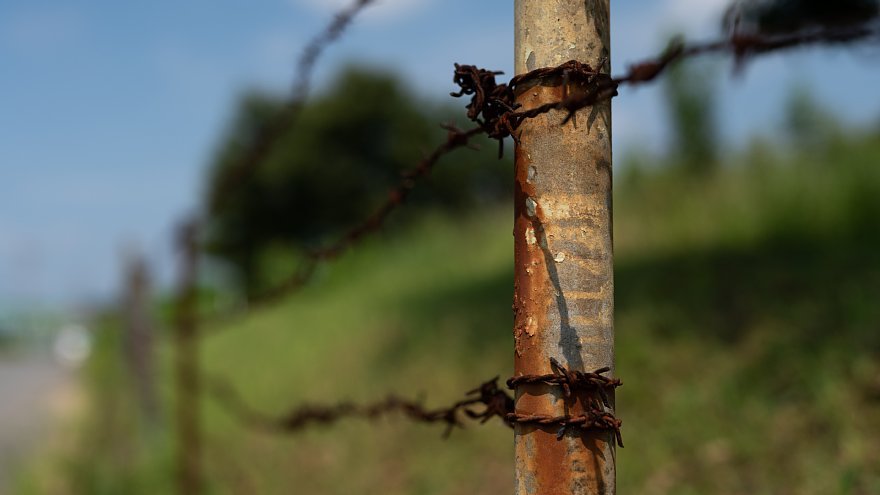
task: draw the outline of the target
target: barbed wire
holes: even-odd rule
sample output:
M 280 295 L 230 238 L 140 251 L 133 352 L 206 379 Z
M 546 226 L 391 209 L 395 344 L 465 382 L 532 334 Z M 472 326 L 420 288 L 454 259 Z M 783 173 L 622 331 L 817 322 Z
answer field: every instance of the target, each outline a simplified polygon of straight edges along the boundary
M 880 23 L 871 20 L 864 23 L 840 28 L 826 28 L 779 35 L 741 34 L 734 31 L 729 37 L 719 40 L 689 44 L 680 39 L 674 40 L 660 55 L 631 65 L 625 74 L 615 77 L 599 72 L 607 60 L 599 60 L 595 69 L 587 63 L 572 60 L 555 67 L 540 68 L 514 77 L 508 83 L 497 84 L 494 77 L 502 73 L 468 65 L 455 64 L 454 82 L 460 86 L 461 90 L 450 94 L 455 97 L 471 95 L 471 102 L 466 106 L 468 117 L 479 125 L 489 137 L 500 141 L 509 136 L 517 140 L 516 131 L 525 120 L 556 110 L 567 112 L 561 123 L 565 124 L 575 116 L 577 111 L 617 96 L 619 86 L 643 84 L 653 81 L 676 62 L 709 54 L 730 54 L 734 56 L 736 68 L 740 68 L 748 58 L 803 46 L 816 45 L 837 45 L 880 38 Z M 516 95 L 520 88 L 530 82 L 551 77 L 561 78 L 565 92 L 562 100 L 544 104 L 528 110 L 518 110 L 522 106 L 516 102 Z M 569 83 L 578 83 L 581 90 L 568 93 Z
M 605 410 L 594 407 L 588 410 L 588 414 L 555 416 L 534 414 L 510 413 L 506 415 L 507 422 L 526 425 L 533 425 L 541 427 L 557 427 L 557 439 L 561 439 L 568 430 L 576 428 L 582 430 L 609 430 L 614 432 L 616 442 L 619 447 L 624 447 L 620 429 L 623 423 L 611 413 Z
M 454 428 L 464 428 L 464 418 L 484 424 L 496 416 L 511 428 L 514 424 L 531 425 L 543 428 L 556 428 L 559 439 L 569 429 L 613 431 L 618 445 L 624 447 L 620 431 L 622 422 L 614 416 L 605 390 L 621 386 L 620 379 L 601 376 L 610 369 L 602 368 L 592 372 L 570 371 L 551 359 L 555 373 L 540 375 L 521 375 L 507 380 L 508 388 L 515 389 L 517 385 L 538 383 L 562 387 L 564 397 L 571 398 L 570 386 L 597 392 L 580 399 L 586 401 L 584 414 L 550 416 L 516 411 L 513 397 L 498 387 L 498 376 L 465 393 L 465 398 L 445 407 L 428 409 L 421 401 L 401 398 L 395 395 L 390 395 L 380 400 L 364 404 L 347 401 L 323 405 L 303 404 L 282 415 L 275 417 L 257 411 L 246 403 L 238 392 L 227 381 L 216 376 L 205 376 L 205 389 L 220 406 L 246 427 L 272 433 L 295 433 L 313 426 L 334 424 L 348 418 L 376 419 L 401 413 L 403 418 L 416 422 L 445 424 L 444 438 L 449 436 Z
M 254 302 L 258 304 L 272 301 L 283 295 L 300 288 L 310 277 L 319 263 L 335 259 L 369 235 L 380 230 L 389 216 L 402 205 L 419 181 L 429 176 L 437 163 L 442 157 L 457 149 L 471 146 L 470 139 L 484 132 L 479 127 L 463 131 L 450 124 L 441 125 L 447 132 L 447 139 L 428 154 L 413 168 L 401 174 L 401 179 L 388 193 L 382 204 L 368 216 L 340 236 L 334 241 L 322 247 L 307 251 L 299 269 L 286 280 L 259 296 Z
M 549 385 L 557 385 L 562 387 L 564 397 L 569 398 L 572 394 L 572 389 L 584 389 L 594 391 L 600 396 L 603 404 L 607 407 L 611 406 L 607 391 L 623 385 L 620 379 L 603 376 L 603 374 L 611 371 L 609 367 L 600 368 L 592 372 L 569 370 L 551 356 L 550 361 L 553 372 L 548 374 L 525 374 L 512 377 L 505 382 L 510 389 L 515 389 L 518 385 L 542 383 Z
M 463 132 L 451 125 L 443 126 L 448 132 L 447 140 L 439 145 L 412 169 L 402 175 L 401 181 L 389 191 L 387 198 L 373 213 L 326 246 L 306 252 L 298 267 L 284 280 L 254 297 L 248 302 L 249 306 L 268 304 L 300 289 L 310 280 L 319 264 L 336 258 L 371 234 L 379 231 L 393 211 L 400 207 L 419 180 L 429 175 L 441 157 L 459 148 L 471 146 L 470 139 L 482 133 L 499 142 L 499 157 L 503 151 L 503 139 L 509 136 L 517 141 L 516 131 L 525 120 L 556 110 L 567 112 L 561 123 L 565 124 L 575 116 L 577 111 L 617 96 L 619 86 L 624 84 L 637 85 L 653 81 L 672 65 L 686 59 L 714 53 L 734 54 L 738 67 L 749 57 L 806 45 L 847 43 L 877 37 L 880 31 L 876 22 L 844 28 L 824 29 L 776 36 L 734 34 L 721 40 L 689 44 L 676 39 L 660 55 L 631 65 L 625 74 L 614 78 L 598 69 L 607 65 L 605 60 L 598 61 L 595 70 L 590 64 L 572 60 L 555 67 L 540 68 L 514 77 L 507 83 L 496 83 L 496 77 L 502 72 L 487 70 L 470 65 L 456 64 L 452 81 L 459 86 L 459 91 L 450 93 L 453 97 L 470 96 L 471 100 L 467 107 L 467 116 L 479 126 Z M 520 110 L 515 97 L 518 90 L 530 81 L 552 77 L 561 78 L 564 88 L 577 83 L 581 89 L 575 92 L 565 92 L 562 100 L 541 105 L 528 110 Z M 314 46 L 325 46 L 327 40 L 334 40 L 351 19 L 369 0 L 360 0 L 348 11 L 337 16 L 338 23 L 328 28 L 325 43 L 314 41 Z M 227 320 L 245 312 L 241 308 L 215 316 Z M 318 49 L 308 53 L 321 53 Z
M 333 20 L 322 33 L 311 40 L 304 50 L 298 64 L 298 77 L 293 89 L 293 101 L 301 103 L 305 101 L 309 91 L 311 76 L 315 63 L 327 46 L 339 39 L 354 19 L 363 9 L 371 4 L 376 0 L 355 0 L 352 4 L 335 14 Z
M 394 414 L 402 414 L 403 418 L 422 423 L 438 423 L 447 425 L 443 435 L 447 438 L 453 429 L 464 427 L 464 418 L 485 423 L 496 416 L 507 424 L 506 416 L 513 411 L 513 398 L 497 386 L 498 376 L 465 393 L 466 398 L 445 407 L 432 409 L 425 407 L 421 401 L 401 398 L 394 395 L 364 405 L 348 401 L 327 405 L 303 404 L 278 417 L 274 417 L 258 412 L 245 403 L 238 392 L 224 380 L 214 376 L 205 380 L 207 391 L 217 403 L 244 425 L 260 430 L 279 433 L 295 433 L 312 426 L 332 424 L 347 418 L 359 418 L 373 420 Z M 482 405 L 482 409 L 474 408 Z
M 468 130 L 461 130 L 451 124 L 442 124 L 441 127 L 447 131 L 447 139 L 422 158 L 415 167 L 402 173 L 400 181 L 389 190 L 385 199 L 373 212 L 328 244 L 305 252 L 294 271 L 278 283 L 251 298 L 246 307 L 239 307 L 205 316 L 210 321 L 227 323 L 236 318 L 244 316 L 256 307 L 267 305 L 304 288 L 320 264 L 338 258 L 348 250 L 363 241 L 370 235 L 379 231 L 393 212 L 405 203 L 406 199 L 419 182 L 428 177 L 441 158 L 459 148 L 475 148 L 470 139 L 485 132 L 479 126 Z M 204 336 L 216 335 L 220 327 L 215 327 L 216 331 L 200 334 Z
M 204 234 L 205 218 L 186 220 L 178 241 L 184 248 L 184 262 L 180 270 L 181 278 L 181 288 L 177 298 L 176 317 L 178 354 L 176 370 L 178 395 L 177 422 L 178 451 L 177 456 L 179 492 L 184 493 L 197 493 L 202 491 L 203 480 L 201 428 L 199 424 L 198 401 L 203 392 L 201 388 L 204 377 L 198 364 L 197 336 L 204 335 L 197 330 L 204 319 L 198 312 L 196 268 L 197 270 L 198 238 Z M 337 13 L 325 30 L 309 42 L 298 62 L 298 77 L 294 86 L 291 100 L 258 131 L 248 150 L 236 161 L 232 163 L 230 170 L 219 178 L 219 183 L 208 200 L 209 211 L 219 206 L 235 188 L 239 187 L 259 166 L 265 159 L 276 141 L 293 128 L 303 108 L 315 63 L 323 51 L 329 44 L 338 39 L 357 14 L 374 0 L 356 0 L 349 7 Z
M 807 45 L 850 43 L 879 37 L 878 24 L 874 22 L 843 28 L 829 28 L 775 36 L 734 33 L 724 40 L 689 44 L 677 39 L 658 56 L 630 65 L 627 72 L 617 77 L 602 73 L 606 60 L 598 60 L 594 69 L 590 64 L 573 60 L 555 67 L 540 68 L 512 78 L 508 83 L 497 83 L 498 72 L 456 63 L 453 80 L 460 88 L 454 97 L 471 96 L 466 115 L 478 125 L 466 132 L 447 124 L 447 139 L 404 174 L 380 207 L 333 242 L 321 248 L 306 252 L 298 269 L 281 283 L 254 300 L 255 304 L 271 301 L 302 288 L 321 262 L 334 259 L 382 227 L 389 216 L 403 203 L 419 181 L 427 177 L 442 157 L 456 149 L 471 146 L 471 139 L 483 133 L 499 142 L 499 157 L 503 151 L 503 138 L 518 139 L 517 131 L 525 120 L 556 110 L 565 111 L 562 125 L 574 118 L 578 110 L 615 98 L 621 85 L 645 84 L 653 81 L 676 62 L 708 54 L 732 54 L 738 69 L 751 57 Z M 376 419 L 397 414 L 411 421 L 445 425 L 444 437 L 470 420 L 483 424 L 496 417 L 510 427 L 515 425 L 557 429 L 557 437 L 561 438 L 570 430 L 606 430 L 612 432 L 618 445 L 622 448 L 621 421 L 614 416 L 609 391 L 621 385 L 620 379 L 602 376 L 610 370 L 604 367 L 591 372 L 569 370 L 551 360 L 552 373 L 515 376 L 506 381 L 509 388 L 538 384 L 561 388 L 563 397 L 570 400 L 573 388 L 587 393 L 577 396 L 583 403 L 583 413 L 568 415 L 548 415 L 517 411 L 513 397 L 498 387 L 497 377 L 468 392 L 464 398 L 446 407 L 429 409 L 419 401 L 391 396 L 365 405 L 347 401 L 328 405 L 303 404 L 276 418 L 251 408 L 226 381 L 193 371 L 177 384 L 195 397 L 206 392 L 242 423 L 269 432 L 294 433 L 316 425 L 329 425 L 346 418 Z M 324 31 L 308 44 L 298 62 L 298 73 L 291 100 L 259 130 L 250 146 L 222 177 L 209 202 L 214 206 L 255 172 L 279 139 L 294 127 L 304 106 L 315 64 L 327 46 L 339 38 L 352 21 L 372 0 L 355 0 L 349 7 L 338 13 Z M 563 99 L 522 111 L 516 101 L 517 93 L 533 81 L 547 78 L 561 78 Z M 195 281 L 179 298 L 180 304 L 192 308 L 180 319 L 181 334 L 194 335 L 186 328 L 197 325 Z M 191 440 L 180 458 L 200 455 Z M 567 91 L 572 83 L 579 87 L 578 91 Z

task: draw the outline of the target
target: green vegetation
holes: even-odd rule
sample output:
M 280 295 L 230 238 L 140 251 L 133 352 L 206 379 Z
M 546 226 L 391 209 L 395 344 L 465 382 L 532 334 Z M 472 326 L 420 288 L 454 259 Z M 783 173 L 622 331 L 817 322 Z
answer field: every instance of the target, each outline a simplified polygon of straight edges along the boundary
M 818 0 L 743 0 L 731 3 L 721 24 L 730 31 L 736 28 L 741 32 L 755 32 L 767 35 L 790 33 L 799 30 L 815 28 L 842 28 L 866 22 L 880 15 L 880 4 L 875 0 L 841 0 L 831 3 Z
M 619 174 L 615 216 L 618 374 L 625 380 L 617 399 L 627 447 L 619 451 L 619 493 L 732 494 L 864 494 L 880 492 L 880 239 L 880 138 L 866 135 L 832 142 L 825 150 L 775 155 L 759 147 L 732 160 L 738 163 L 695 178 L 670 167 Z M 266 413 L 280 413 L 302 401 L 370 400 L 388 392 L 426 399 L 428 405 L 447 404 L 484 379 L 512 372 L 511 310 L 512 254 L 510 210 L 495 207 L 456 215 L 429 214 L 397 235 L 377 238 L 319 272 L 306 291 L 227 326 L 206 341 L 204 356 L 209 372 L 230 378 L 250 403 Z M 374 423 L 352 419 L 285 438 L 247 430 L 208 399 L 204 413 L 207 441 L 206 465 L 213 493 L 428 494 L 510 493 L 512 486 L 512 433 L 496 421 L 441 438 L 442 426 L 414 425 L 391 417 Z M 169 423 L 147 435 L 133 424 L 117 361 L 118 348 L 109 329 L 92 370 L 92 389 L 96 397 L 75 457 L 68 460 L 76 493 L 169 493 L 173 475 Z
M 362 68 L 345 69 L 327 91 L 304 105 L 293 127 L 279 136 L 265 152 L 256 173 L 242 173 L 241 162 L 261 148 L 258 137 L 273 132 L 279 115 L 286 117 L 286 103 L 269 95 L 255 93 L 244 97 L 211 165 L 207 190 L 208 246 L 211 252 L 232 268 L 239 284 L 251 296 L 272 285 L 279 258 L 290 261 L 292 251 L 321 244 L 337 236 L 387 199 L 387 191 L 402 180 L 402 174 L 447 136 L 438 124 L 461 114 L 462 104 L 440 106 L 419 101 L 392 75 Z M 510 168 L 509 161 L 496 161 L 497 145 L 485 139 L 474 139 L 474 144 L 483 145 L 479 152 L 462 153 L 428 179 L 408 197 L 408 215 L 426 208 L 461 209 L 512 197 L 503 179 Z M 398 215 L 394 223 L 403 223 Z
M 696 182 L 664 176 L 645 178 L 616 197 L 618 234 L 617 313 L 619 372 L 627 384 L 620 392 L 619 406 L 630 437 L 642 445 L 621 453 L 621 484 L 631 493 L 875 493 L 880 488 L 880 306 L 876 303 L 880 277 L 880 167 L 880 141 L 875 137 L 844 142 L 809 156 L 793 155 L 783 158 L 754 153 L 741 157 L 743 166 L 726 169 L 709 180 Z
M 671 132 L 672 162 L 689 174 L 704 175 L 712 172 L 718 167 L 719 138 L 713 66 L 691 62 L 685 62 L 672 66 L 662 82 L 667 110 L 667 119 Z

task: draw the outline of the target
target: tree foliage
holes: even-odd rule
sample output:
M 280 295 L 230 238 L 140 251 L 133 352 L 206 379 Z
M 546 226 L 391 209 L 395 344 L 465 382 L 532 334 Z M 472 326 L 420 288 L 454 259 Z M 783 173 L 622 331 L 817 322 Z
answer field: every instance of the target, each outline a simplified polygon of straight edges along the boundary
M 254 174 L 248 175 L 231 190 L 220 185 L 230 180 L 236 161 L 251 150 L 259 130 L 284 108 L 282 100 L 260 93 L 251 93 L 244 97 L 210 167 L 207 197 L 209 223 L 208 246 L 212 253 L 236 267 L 248 292 L 253 292 L 260 284 L 260 265 L 266 253 L 274 247 L 301 249 L 325 242 L 363 218 L 385 198 L 389 188 L 400 181 L 402 172 L 414 166 L 424 153 L 445 140 L 445 132 L 437 125 L 451 115 L 453 110 L 421 102 L 404 90 L 400 82 L 391 75 L 350 67 L 336 78 L 334 84 L 304 108 L 294 128 L 275 142 Z M 505 197 L 508 166 L 495 158 L 496 147 L 490 144 L 480 152 L 462 150 L 446 158 L 431 177 L 410 196 L 408 210 L 436 207 L 459 208 Z
M 875 0 L 741 0 L 733 3 L 724 16 L 723 23 L 728 30 L 735 28 L 763 34 L 782 34 L 812 28 L 837 28 L 862 23 L 880 15 L 880 2 Z
M 789 92 L 784 111 L 784 119 L 787 136 L 793 145 L 801 150 L 812 151 L 817 151 L 828 145 L 838 135 L 840 126 L 835 115 L 828 109 L 822 106 L 805 86 L 796 86 Z
M 697 66 L 690 62 L 684 62 L 672 67 L 664 81 L 664 87 L 671 137 L 672 157 L 687 172 L 697 174 L 705 174 L 713 171 L 718 162 L 717 149 L 719 142 L 713 82 L 709 68 Z

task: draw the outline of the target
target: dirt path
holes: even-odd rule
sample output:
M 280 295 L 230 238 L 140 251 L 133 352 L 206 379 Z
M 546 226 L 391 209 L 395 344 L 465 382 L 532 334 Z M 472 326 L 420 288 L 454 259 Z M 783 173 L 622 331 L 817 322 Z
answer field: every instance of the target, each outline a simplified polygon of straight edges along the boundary
M 38 442 L 41 434 L 49 428 L 67 397 L 74 382 L 74 374 L 70 369 L 60 365 L 47 354 L 0 354 L 0 494 L 10 493 L 10 485 L 15 479 L 16 471 L 26 464 L 29 453 Z

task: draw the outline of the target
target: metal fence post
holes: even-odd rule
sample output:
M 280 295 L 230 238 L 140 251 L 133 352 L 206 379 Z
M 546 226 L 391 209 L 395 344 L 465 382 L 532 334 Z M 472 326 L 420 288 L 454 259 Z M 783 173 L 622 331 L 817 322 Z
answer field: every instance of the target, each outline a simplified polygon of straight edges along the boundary
M 589 371 L 614 365 L 612 225 L 611 106 L 608 100 L 579 111 L 576 118 L 560 126 L 566 113 L 556 110 L 523 123 L 516 149 L 514 334 L 516 375 L 551 373 L 550 357 L 571 369 Z M 516 495 L 615 494 L 615 447 L 613 433 L 606 430 L 578 430 L 519 425 L 515 427 Z M 574 59 L 609 72 L 609 0 L 515 0 L 515 68 L 517 75 Z M 566 399 L 557 385 L 533 384 L 516 387 L 516 412 L 525 414 L 574 415 L 584 412 L 586 397 L 577 393 Z M 547 76 L 517 84 L 517 100 L 525 111 L 545 103 L 559 101 L 583 88 L 582 82 Z
M 201 443 L 199 399 L 200 395 L 199 350 L 197 310 L 197 283 L 198 245 L 196 221 L 184 223 L 178 234 L 181 259 L 181 265 L 179 271 L 178 290 L 175 311 L 175 363 L 177 462 L 178 492 L 182 495 L 197 495 L 203 491 L 203 479 L 201 469 Z

